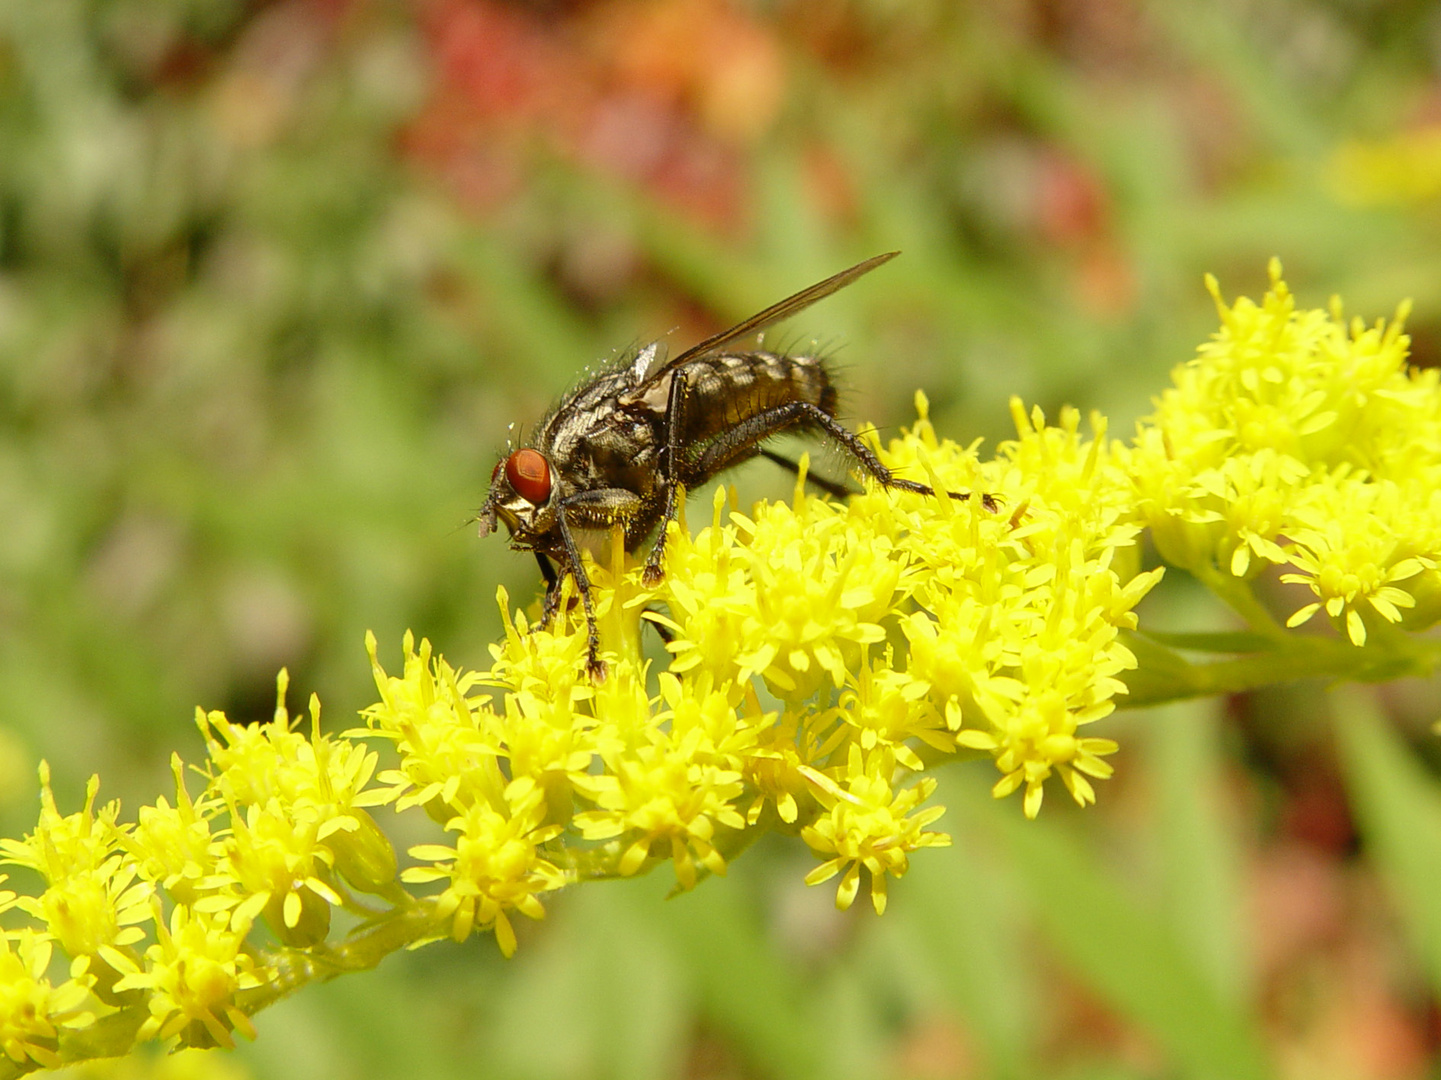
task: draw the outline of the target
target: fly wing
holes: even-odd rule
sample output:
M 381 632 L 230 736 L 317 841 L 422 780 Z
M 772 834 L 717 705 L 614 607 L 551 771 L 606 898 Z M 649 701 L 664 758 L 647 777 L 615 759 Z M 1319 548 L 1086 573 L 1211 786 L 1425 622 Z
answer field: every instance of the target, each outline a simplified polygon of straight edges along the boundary
M 796 314 L 850 284 L 862 276 L 897 256 L 900 252 L 894 251 L 872 257 L 803 290 L 767 308 L 736 325 L 705 340 L 672 358 L 648 376 L 647 383 L 676 368 L 698 357 L 715 352 L 734 342 L 751 336 Z

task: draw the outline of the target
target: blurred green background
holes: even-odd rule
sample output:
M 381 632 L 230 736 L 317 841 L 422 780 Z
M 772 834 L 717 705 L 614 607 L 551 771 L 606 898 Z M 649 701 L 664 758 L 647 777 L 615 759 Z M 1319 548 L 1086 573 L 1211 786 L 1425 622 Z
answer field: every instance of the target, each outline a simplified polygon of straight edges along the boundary
M 1272 254 L 1309 307 L 1337 293 L 1370 320 L 1412 296 L 1416 362 L 1435 362 L 1441 314 L 1441 8 L 1414 0 L 396 0 L 0 0 L 0 819 L 11 835 L 33 822 L 36 761 L 47 757 L 72 808 L 92 771 L 129 810 L 167 789 L 169 752 L 200 757 L 193 706 L 268 717 L 278 667 L 292 671 L 292 707 L 317 690 L 336 730 L 373 698 L 361 637 L 373 628 L 390 663 L 408 626 L 461 666 L 486 663 L 499 583 L 523 601 L 539 589 L 533 560 L 476 538 L 471 520 L 510 424 L 533 422 L 585 366 L 671 331 L 677 348 L 872 253 L 900 248 L 904 256 L 794 322 L 785 341 L 831 349 L 845 375 L 847 417 L 894 429 L 924 387 L 940 431 L 962 440 L 1008 435 L 1007 397 L 1102 410 L 1122 436 L 1217 321 L 1200 277 L 1214 271 L 1227 295 L 1261 293 Z M 665 902 L 669 877 L 575 890 L 502 962 L 489 939 L 408 955 L 271 1009 L 239 1063 L 255 1077 L 1441 1077 L 1441 796 L 1425 759 L 1439 688 L 1419 682 L 1352 697 L 1309 687 L 1118 716 L 1096 732 L 1122 740 L 1117 776 L 1085 815 L 1052 798 L 1035 826 L 985 794 L 994 777 L 978 765 L 942 775 L 953 849 L 921 853 L 883 918 L 831 909 L 831 892 L 800 883 L 812 859 L 797 843 L 764 845 L 692 895 Z M 1195 629 L 1219 614 L 1174 575 L 1146 617 Z M 756 468 L 738 477 L 748 495 L 786 493 L 790 480 Z

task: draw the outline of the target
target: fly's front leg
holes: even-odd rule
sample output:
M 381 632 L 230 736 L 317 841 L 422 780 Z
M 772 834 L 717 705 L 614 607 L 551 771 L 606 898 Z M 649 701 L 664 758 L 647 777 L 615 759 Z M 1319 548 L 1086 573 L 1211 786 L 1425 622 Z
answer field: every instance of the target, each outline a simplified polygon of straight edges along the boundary
M 574 579 L 581 596 L 587 623 L 587 669 L 594 682 L 605 679 L 605 663 L 599 659 L 599 637 L 590 582 L 583 565 L 574 535 L 574 528 L 606 528 L 618 522 L 623 523 L 637 512 L 641 504 L 640 496 L 626 489 L 608 488 L 577 493 L 563 500 L 558 507 L 558 528 L 567 558 L 567 570 Z
M 695 463 L 695 473 L 707 477 L 726 468 L 734 460 L 754 451 L 755 444 L 772 435 L 803 424 L 820 428 L 847 449 L 864 470 L 883 486 L 930 496 L 937 493 L 928 485 L 897 477 L 860 438 L 819 407 L 808 402 L 790 402 L 764 411 L 733 427 L 707 445 Z M 994 512 L 999 508 L 993 495 L 981 494 L 981 502 L 988 511 Z M 948 496 L 958 501 L 968 500 L 971 494 L 950 492 Z
M 647 587 L 658 585 L 664 578 L 663 560 L 670 522 L 675 519 L 678 511 L 680 456 L 683 452 L 681 438 L 688 385 L 684 369 L 674 372 L 670 386 L 665 417 L 666 434 L 665 465 L 663 473 L 664 503 L 655 541 L 643 571 L 642 582 Z

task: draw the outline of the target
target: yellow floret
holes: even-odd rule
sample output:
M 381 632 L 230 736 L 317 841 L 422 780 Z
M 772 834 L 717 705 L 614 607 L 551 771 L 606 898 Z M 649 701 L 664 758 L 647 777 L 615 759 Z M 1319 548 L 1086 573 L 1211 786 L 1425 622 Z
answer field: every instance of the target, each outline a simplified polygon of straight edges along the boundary
M 1402 304 L 1395 320 L 1370 326 L 1344 319 L 1338 300 L 1327 310 L 1299 310 L 1273 259 L 1270 290 L 1261 305 L 1244 298 L 1227 307 L 1208 278 L 1224 326 L 1193 360 L 1177 369 L 1153 416 L 1141 423 L 1134 445 L 1123 450 L 1143 512 L 1163 556 L 1208 581 L 1254 577 L 1277 565 L 1283 582 L 1305 585 L 1315 599 L 1292 610 L 1285 624 L 1295 628 L 1322 611 L 1359 648 L 1378 627 L 1403 624 L 1421 630 L 1441 617 L 1436 564 L 1441 544 L 1441 396 L 1435 371 L 1411 371 L 1406 364 L 1408 340 L 1401 330 L 1409 305 Z

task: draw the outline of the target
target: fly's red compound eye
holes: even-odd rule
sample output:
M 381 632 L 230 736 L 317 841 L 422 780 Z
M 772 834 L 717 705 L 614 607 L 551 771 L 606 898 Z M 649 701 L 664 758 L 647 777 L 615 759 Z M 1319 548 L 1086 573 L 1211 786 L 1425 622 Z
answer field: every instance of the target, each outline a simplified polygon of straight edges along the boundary
M 546 502 L 551 492 L 552 482 L 550 467 L 545 457 L 534 449 L 521 449 L 511 454 L 504 463 L 507 480 L 513 489 L 526 500 L 537 506 Z

